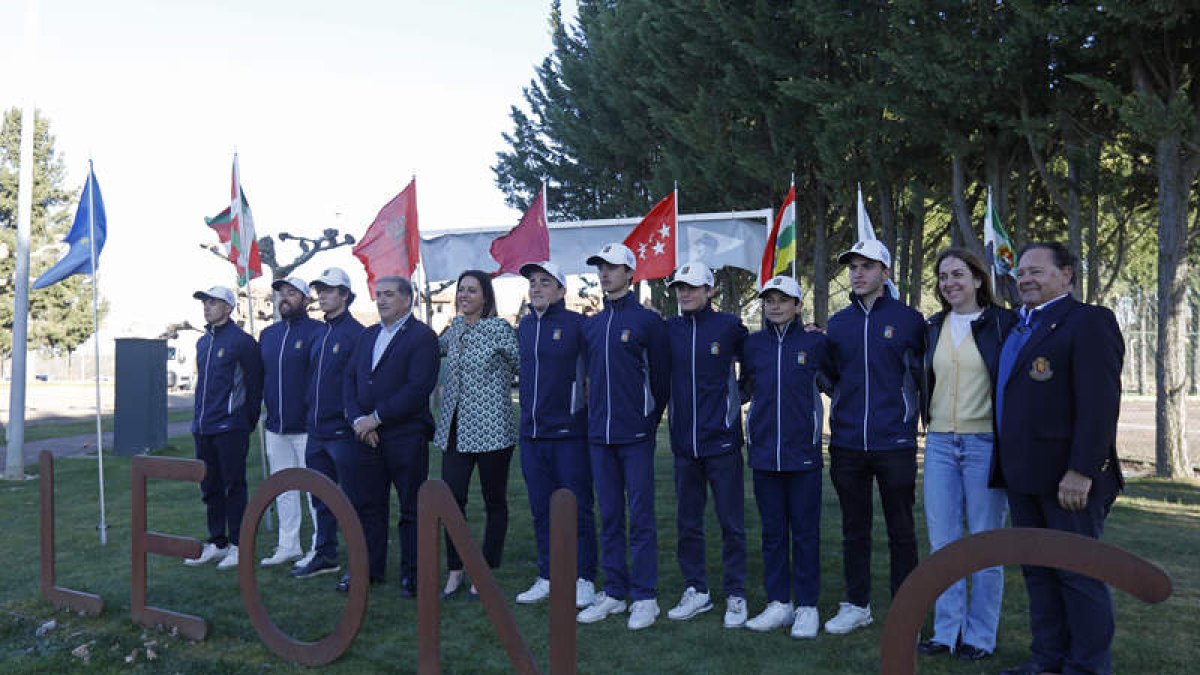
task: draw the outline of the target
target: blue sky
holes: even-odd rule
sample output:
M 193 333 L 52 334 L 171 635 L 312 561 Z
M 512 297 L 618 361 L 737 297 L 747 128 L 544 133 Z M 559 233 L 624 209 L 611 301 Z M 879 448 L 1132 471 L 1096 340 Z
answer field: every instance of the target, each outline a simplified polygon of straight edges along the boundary
M 73 185 L 81 185 L 89 156 L 94 160 L 108 210 L 109 240 L 101 262 L 101 291 L 113 307 L 105 330 L 117 335 L 154 333 L 166 323 L 199 316 L 191 290 L 234 281 L 232 267 L 197 247 L 216 240 L 201 220 L 227 206 L 232 153 L 238 149 L 243 185 L 252 204 L 260 235 L 286 231 L 313 235 L 332 225 L 359 236 L 382 205 L 417 174 L 421 230 L 514 225 L 520 214 L 505 206 L 490 169 L 510 124 L 508 113 L 550 48 L 549 0 L 402 2 L 280 2 L 264 0 L 206 2 L 39 0 L 34 93 L 38 107 L 50 118 Z M 0 107 L 21 105 L 26 1 L 0 2 Z M 361 266 L 344 250 L 320 256 L 300 273 L 313 276 L 328 264 L 340 264 L 361 280 Z

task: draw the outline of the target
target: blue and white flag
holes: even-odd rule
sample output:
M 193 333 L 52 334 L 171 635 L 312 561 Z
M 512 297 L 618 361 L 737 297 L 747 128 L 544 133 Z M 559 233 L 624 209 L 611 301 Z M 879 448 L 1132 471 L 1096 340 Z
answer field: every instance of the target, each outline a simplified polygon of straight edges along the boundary
M 63 241 L 70 247 L 66 255 L 34 281 L 32 289 L 40 289 L 54 284 L 74 274 L 93 274 L 93 257 L 97 262 L 106 240 L 106 217 L 101 193 L 90 162 L 89 171 L 72 227 Z

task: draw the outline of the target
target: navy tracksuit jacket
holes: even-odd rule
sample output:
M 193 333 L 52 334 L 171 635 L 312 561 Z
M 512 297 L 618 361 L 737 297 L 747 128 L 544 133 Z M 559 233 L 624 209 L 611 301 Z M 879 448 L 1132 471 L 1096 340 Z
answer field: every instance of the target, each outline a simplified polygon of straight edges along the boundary
M 193 434 L 209 435 L 231 431 L 251 431 L 257 423 L 262 400 L 263 368 L 257 342 L 230 320 L 218 327 L 207 326 L 204 334 L 197 343 L 197 365 L 198 379 L 194 402 Z
M 338 316 L 319 325 L 311 343 L 310 358 L 312 363 L 310 380 L 306 386 L 306 397 L 308 412 L 306 423 L 307 432 L 316 438 L 328 440 L 354 437 L 350 421 L 346 419 L 343 388 L 347 370 L 351 365 L 354 347 L 364 328 L 347 310 Z
M 265 430 L 279 434 L 297 434 L 305 432 L 307 406 L 305 396 L 310 377 L 312 338 L 321 328 L 321 323 L 304 315 L 276 322 L 264 329 L 258 338 L 264 370 L 264 400 L 267 411 Z

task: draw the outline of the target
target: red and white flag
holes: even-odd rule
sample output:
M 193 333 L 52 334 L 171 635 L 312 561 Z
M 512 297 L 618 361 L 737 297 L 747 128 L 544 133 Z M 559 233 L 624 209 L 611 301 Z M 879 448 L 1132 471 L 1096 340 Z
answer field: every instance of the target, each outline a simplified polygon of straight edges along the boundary
M 671 276 L 676 266 L 677 193 L 674 191 L 652 208 L 638 225 L 625 239 L 623 243 L 632 250 L 636 258 L 637 268 L 633 277 L 634 282 Z
M 262 276 L 261 258 L 252 214 L 246 197 L 240 183 L 240 172 L 236 153 L 233 164 L 230 206 L 215 217 L 205 219 L 207 224 L 217 232 L 220 241 L 226 249 L 228 259 L 235 265 L 238 285 L 245 286 L 252 279 Z
M 492 276 L 498 276 L 506 273 L 519 274 L 521 266 L 526 263 L 546 261 L 550 258 L 548 226 L 546 207 L 546 192 L 544 184 L 537 197 L 514 228 L 507 233 L 495 239 L 490 246 L 490 254 L 501 266 Z
M 387 276 L 399 276 L 411 279 L 419 258 L 419 238 L 415 176 L 409 185 L 383 207 L 367 230 L 351 251 L 362 263 L 367 273 L 370 295 L 374 295 L 375 280 Z

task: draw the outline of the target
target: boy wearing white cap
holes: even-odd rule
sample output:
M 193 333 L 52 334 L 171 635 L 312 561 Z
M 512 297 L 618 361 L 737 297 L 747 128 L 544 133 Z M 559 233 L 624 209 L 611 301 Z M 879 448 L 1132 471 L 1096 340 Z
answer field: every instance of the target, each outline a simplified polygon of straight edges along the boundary
M 753 397 L 748 418 L 748 455 L 753 474 L 754 491 L 762 525 L 762 556 L 767 608 L 745 625 L 752 630 L 764 632 L 789 627 L 793 638 L 815 638 L 820 624 L 816 606 L 820 589 L 819 536 L 822 476 L 822 401 L 817 387 L 827 388 L 831 367 L 831 347 L 824 333 L 806 331 L 801 324 L 802 293 L 799 284 L 789 276 L 776 276 L 764 284 L 759 294 L 767 326 L 747 338 L 742 369 L 743 387 Z
M 186 565 L 195 566 L 217 561 L 219 570 L 238 567 L 238 544 L 242 517 L 247 501 L 247 490 L 245 473 L 250 433 L 257 423 L 262 401 L 262 363 L 256 342 L 229 318 L 236 305 L 236 297 L 230 288 L 215 286 L 205 291 L 197 291 L 192 297 L 202 301 L 206 325 L 204 334 L 197 343 L 197 380 L 192 427 L 196 457 L 206 464 L 206 472 L 200 486 L 206 507 L 209 536 L 198 558 L 185 560 Z
M 264 367 L 265 446 L 269 469 L 272 474 L 287 468 L 305 467 L 306 425 L 307 408 L 306 393 L 312 362 L 310 358 L 313 337 L 320 328 L 320 323 L 307 316 L 309 283 L 295 276 L 272 282 L 280 319 L 263 330 L 258 339 Z M 276 498 L 279 520 L 277 548 L 270 557 L 262 559 L 260 564 L 265 567 L 283 564 L 301 558 L 300 529 L 302 517 L 299 491 L 289 490 Z
M 830 475 L 841 504 L 846 595 L 836 615 L 824 624 L 828 633 L 847 633 L 872 623 L 869 601 L 871 585 L 870 564 L 872 541 L 872 482 L 877 482 L 888 533 L 890 560 L 890 587 L 893 594 L 918 562 L 913 516 L 916 475 L 916 431 L 920 397 L 917 389 L 922 380 L 925 330 L 923 317 L 916 310 L 889 296 L 884 287 L 890 275 L 891 257 L 886 247 L 878 240 L 863 240 L 841 254 L 837 262 L 847 266 L 852 291 L 850 305 L 830 318 L 826 332 L 832 344 L 837 380 L 830 417 Z
M 669 350 L 664 323 L 657 313 L 642 306 L 630 291 L 637 259 L 629 248 L 620 243 L 611 243 L 586 261 L 596 267 L 605 298 L 603 311 L 587 319 L 584 326 L 588 371 L 588 433 L 592 470 L 602 525 L 601 546 L 605 583 L 604 591 L 596 594 L 593 604 L 578 613 L 579 623 L 593 623 L 626 610 L 626 598 L 632 601 L 628 626 L 633 631 L 653 625 L 660 611 L 657 602 L 657 533 L 654 512 L 654 466 L 655 434 L 669 394 Z M 628 559 L 626 547 L 626 503 L 629 511 Z
M 748 332 L 738 317 L 711 309 L 715 281 L 711 269 L 703 262 L 689 262 L 678 269 L 669 285 L 676 295 L 681 315 L 667 320 L 671 365 L 671 395 L 669 421 L 677 504 L 677 557 L 686 587 L 678 604 L 667 613 L 672 620 L 687 620 L 712 608 L 705 566 L 704 516 L 708 489 L 712 488 L 715 510 L 722 534 L 723 589 L 726 597 L 725 628 L 738 628 L 745 624 L 747 615 L 745 596 L 746 557 L 740 400 L 735 363 L 741 361 L 744 342 Z
M 566 278 L 557 264 L 546 261 L 524 264 L 519 272 L 528 279 L 530 312 L 520 322 L 517 331 L 520 354 L 520 439 L 521 465 L 527 488 L 538 555 L 538 577 L 528 590 L 515 596 L 519 604 L 539 603 L 549 598 L 549 521 L 550 497 L 559 487 L 571 490 L 577 498 L 577 561 L 576 606 L 582 608 L 593 602 L 597 555 L 592 479 L 587 439 L 587 414 L 584 387 L 585 380 L 583 317 L 565 306 Z

